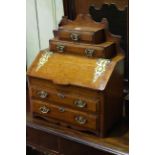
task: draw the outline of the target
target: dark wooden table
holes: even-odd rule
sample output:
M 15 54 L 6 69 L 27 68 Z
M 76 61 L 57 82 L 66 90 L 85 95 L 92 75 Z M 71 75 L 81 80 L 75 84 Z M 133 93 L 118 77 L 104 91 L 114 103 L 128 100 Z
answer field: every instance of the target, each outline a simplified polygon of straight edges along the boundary
M 67 129 L 56 125 L 51 125 L 50 123 L 43 121 L 45 120 L 33 118 L 30 113 L 27 113 L 27 146 L 32 148 L 34 150 L 39 150 L 37 151 L 42 152 L 45 154 L 54 154 L 75 155 L 82 155 L 86 154 L 91 155 L 106 155 L 110 154 L 123 155 L 127 155 L 128 153 L 128 127 L 127 123 L 123 121 L 117 126 L 112 130 L 107 138 L 99 138 L 95 136 L 87 134 L 87 133 L 76 132 L 71 129 Z M 30 155 L 30 151 L 27 151 L 27 154 Z

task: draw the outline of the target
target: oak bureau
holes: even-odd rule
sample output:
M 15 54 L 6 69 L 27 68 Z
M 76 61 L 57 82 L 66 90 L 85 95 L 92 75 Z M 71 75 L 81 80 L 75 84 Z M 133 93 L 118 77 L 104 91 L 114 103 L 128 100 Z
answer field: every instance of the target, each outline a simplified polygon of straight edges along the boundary
M 104 18 L 100 23 L 92 20 L 89 15 L 81 14 L 73 21 L 69 20 L 65 17 L 62 19 L 58 30 L 54 30 L 54 38 L 49 41 L 49 48 L 40 51 L 27 72 L 28 78 L 30 96 L 31 112 L 36 119 L 41 118 L 50 123 L 67 128 L 71 128 L 76 131 L 86 132 L 101 137 L 105 137 L 109 130 L 121 119 L 122 115 L 123 86 L 124 56 L 123 52 L 119 45 L 120 41 L 120 37 L 110 33 L 108 27 L 108 21 Z

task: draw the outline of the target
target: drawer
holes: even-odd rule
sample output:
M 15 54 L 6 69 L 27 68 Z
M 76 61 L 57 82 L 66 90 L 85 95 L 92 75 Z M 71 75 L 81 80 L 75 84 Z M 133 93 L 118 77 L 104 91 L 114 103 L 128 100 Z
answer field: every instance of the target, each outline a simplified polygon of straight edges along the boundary
M 59 29 L 57 33 L 58 34 L 58 38 L 61 40 L 71 41 L 78 42 L 89 43 L 96 44 L 101 43 L 105 41 L 105 34 L 104 30 L 101 30 L 95 33 L 95 32 L 79 31 L 68 30 L 62 29 L 64 30 Z
M 30 88 L 34 86 L 36 87 L 48 89 L 58 93 L 61 92 L 65 94 L 69 94 L 74 96 L 76 94 L 78 96 L 80 96 L 86 98 L 92 98 L 92 97 L 97 99 L 100 98 L 100 91 L 98 90 L 94 90 L 81 87 L 68 85 L 61 85 L 55 84 L 51 81 L 46 80 L 39 78 L 30 77 L 28 78 L 29 86 Z
M 90 15 L 86 14 L 79 14 L 76 18 L 76 19 L 72 21 L 67 19 L 68 18 L 64 19 L 64 17 L 61 22 L 62 23 L 58 30 L 58 38 L 61 40 L 67 40 L 77 42 L 85 42 L 95 44 L 101 43 L 105 41 L 106 37 L 106 32 L 107 24 L 106 20 L 102 20 L 102 22 L 96 22 L 92 19 Z
M 85 129 L 96 130 L 97 128 L 97 116 L 92 114 L 88 114 L 80 111 L 73 110 L 63 106 L 59 106 L 54 104 L 49 103 L 35 100 L 32 100 L 32 112 L 35 113 L 39 114 L 39 115 L 44 117 L 51 118 L 58 120 L 58 121 L 68 123 L 75 126 L 85 128 Z
M 75 108 L 79 110 L 81 110 L 93 112 L 97 112 L 98 110 L 99 103 L 99 99 L 91 97 L 80 96 L 76 94 L 68 94 L 65 92 L 58 90 L 54 90 L 41 87 L 32 87 L 31 90 L 32 93 L 31 94 L 33 99 L 37 99 L 49 102 L 49 103 L 52 102 L 52 101 L 57 103 L 60 104 L 71 107 L 71 108 Z
M 115 46 L 113 42 L 107 42 L 97 45 L 93 45 L 93 46 L 90 44 L 74 43 L 65 41 L 61 41 L 54 39 L 52 40 L 50 40 L 49 47 L 50 51 L 61 53 L 70 54 L 77 54 L 83 56 L 85 56 L 91 58 L 104 58 L 109 59 L 113 57 L 116 53 L 116 51 Z

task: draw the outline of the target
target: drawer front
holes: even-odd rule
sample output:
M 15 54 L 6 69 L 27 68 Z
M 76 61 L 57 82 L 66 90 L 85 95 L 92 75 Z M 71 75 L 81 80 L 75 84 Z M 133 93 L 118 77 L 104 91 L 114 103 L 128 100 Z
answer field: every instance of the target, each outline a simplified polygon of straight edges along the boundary
M 33 113 L 35 113 L 39 114 L 39 115 L 44 117 L 56 119 L 56 120 L 71 124 L 75 126 L 77 126 L 88 129 L 95 130 L 97 129 L 97 116 L 74 110 L 61 106 L 53 105 L 55 104 L 50 104 L 45 102 L 33 100 L 32 103 L 32 109 Z
M 115 50 L 114 45 L 113 43 L 106 43 L 109 44 L 109 45 L 105 47 L 99 47 L 95 46 L 97 47 L 90 45 L 86 45 L 76 44 L 68 42 L 56 41 L 52 40 L 51 39 L 50 44 L 49 48 L 51 52 L 52 51 L 60 53 L 65 53 L 76 54 L 84 56 L 91 58 L 101 58 L 99 57 L 110 59 L 108 58 L 112 58 L 115 54 Z
M 48 89 L 58 93 L 60 92 L 65 94 L 69 94 L 74 96 L 76 94 L 78 96 L 80 96 L 86 98 L 91 98 L 93 97 L 97 99 L 100 97 L 100 91 L 89 89 L 84 88 L 75 86 L 65 85 L 58 85 L 53 83 L 53 82 L 46 80 L 38 78 L 30 77 L 28 78 L 29 86 L 30 88 L 34 86 L 36 87 Z
M 61 40 L 67 40 L 77 42 L 93 43 L 95 44 L 98 43 L 103 43 L 101 42 L 105 41 L 105 35 L 103 30 L 101 31 L 95 32 L 97 33 L 92 32 L 88 32 L 84 31 L 85 32 L 75 31 L 59 30 L 58 33 L 58 38 Z
M 32 98 L 34 99 L 38 99 L 49 102 L 49 103 L 53 101 L 54 102 L 68 106 L 72 108 L 77 108 L 75 109 L 81 110 L 93 112 L 97 112 L 98 111 L 99 101 L 98 99 L 94 99 L 94 98 L 78 96 L 77 94 L 73 94 L 71 95 L 58 90 L 51 90 L 46 88 L 32 87 L 31 90 L 32 94 Z

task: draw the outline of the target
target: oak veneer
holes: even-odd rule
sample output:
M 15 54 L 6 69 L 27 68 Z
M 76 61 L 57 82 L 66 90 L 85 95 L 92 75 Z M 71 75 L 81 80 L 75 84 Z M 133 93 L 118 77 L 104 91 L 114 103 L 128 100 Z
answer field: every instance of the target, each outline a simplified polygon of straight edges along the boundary
M 88 96 L 81 94 L 81 95 L 78 93 L 72 93 L 74 92 L 69 93 L 61 89 L 51 89 L 46 87 L 40 86 L 37 85 L 37 87 L 32 85 L 31 89 L 32 91 L 32 99 L 41 100 L 47 102 L 55 102 L 59 104 L 57 105 L 63 106 L 70 107 L 77 110 L 85 111 L 94 113 L 99 111 L 99 99 L 98 101 L 97 97 L 86 95 Z M 48 95 L 47 98 L 41 99 L 38 93 L 39 92 L 41 91 L 43 91 L 47 92 Z M 77 102 L 78 102 L 79 99 L 83 101 L 85 104 L 85 106 L 83 107 L 79 107 Z
M 54 40 L 50 40 L 49 50 L 55 52 L 66 54 L 75 54 L 92 58 L 102 58 L 109 59 L 115 56 L 116 54 L 115 44 L 112 42 L 103 42 L 105 43 L 97 44 L 92 46 L 92 44 L 77 43 L 65 41 L 61 41 L 57 39 L 52 39 Z
M 38 116 L 52 123 L 56 123 L 63 126 L 73 128 L 80 131 L 88 131 L 94 133 L 98 136 L 102 137 L 106 136 L 108 132 L 122 117 L 123 83 L 123 63 L 124 55 L 121 48 L 119 47 L 120 37 L 110 33 L 108 29 L 108 22 L 105 18 L 99 23 L 93 21 L 89 15 L 83 15 L 81 14 L 73 21 L 63 18 L 59 28 L 55 31 L 54 36 L 55 37 L 51 42 L 56 41 L 62 44 L 62 38 L 67 36 L 66 40 L 72 40 L 70 43 L 66 41 L 66 46 L 73 45 L 72 49 L 79 48 L 78 45 L 82 46 L 86 46 L 103 49 L 106 48 L 106 44 L 110 42 L 108 46 L 115 45 L 114 47 L 109 49 L 108 54 L 114 50 L 115 56 L 110 59 L 98 58 L 92 56 L 91 58 L 69 53 L 71 50 L 66 50 L 66 54 L 55 52 L 56 50 L 54 44 L 50 45 L 50 48 L 54 48 L 52 52 L 50 49 L 46 49 L 39 52 L 37 56 L 27 72 L 28 76 L 31 104 L 31 111 L 34 116 Z M 86 33 L 89 34 L 89 42 L 93 44 L 86 45 L 82 42 L 88 41 Z M 104 38 L 105 43 L 93 46 L 95 45 L 93 43 L 102 43 Z M 59 50 L 62 50 L 62 46 L 59 46 Z M 63 34 L 64 32 L 68 35 Z
M 56 105 L 58 104 L 54 104 L 54 102 L 49 104 L 49 103 L 33 100 L 32 99 L 33 113 L 37 113 L 43 117 L 48 118 L 53 118 L 58 120 L 59 123 L 59 120 L 65 122 L 69 123 L 68 126 L 71 124 L 76 125 L 74 126 L 79 126 L 79 127 L 87 129 L 87 128 L 91 130 L 96 131 L 97 127 L 97 116 L 93 114 L 89 114 L 84 112 L 78 111 L 68 108 L 61 106 Z M 85 119 L 87 119 L 85 124 L 80 124 L 74 119 L 79 116 L 82 117 Z M 42 108 L 43 106 L 47 107 L 49 110 L 49 112 L 44 114 L 39 110 L 41 106 Z M 61 108 L 65 109 L 62 112 Z
M 109 80 L 112 73 L 117 65 L 123 60 L 124 56 L 120 54 L 113 58 L 110 63 L 106 66 L 106 71 L 101 73 L 98 77 L 99 78 L 95 79 L 96 75 L 95 70 L 98 66 L 98 61 L 103 60 L 101 59 L 92 59 L 70 55 L 62 55 L 58 53 L 52 53 L 51 51 L 51 55 L 43 66 L 38 69 L 38 65 L 40 64 L 40 60 L 45 57 L 46 57 L 46 53 L 50 53 L 48 49 L 45 50 L 40 52 L 27 72 L 30 77 L 32 77 L 49 80 L 56 84 L 67 85 L 71 85 L 89 88 L 95 90 L 104 90 Z M 123 70 L 120 70 L 119 74 L 123 74 Z
M 38 100 L 37 102 L 31 101 L 32 112 L 37 113 L 42 117 L 46 118 L 46 120 L 53 122 L 51 118 L 57 119 L 58 122 L 62 123 L 66 123 L 66 126 L 77 127 L 76 120 L 76 115 L 70 114 L 74 109 L 76 114 L 82 117 L 82 121 L 86 119 L 85 123 L 80 125 L 77 129 L 79 130 L 92 131 L 97 135 L 101 136 L 105 136 L 109 129 L 121 118 L 122 112 L 123 74 L 123 70 L 122 66 L 124 55 L 120 54 L 113 58 L 107 66 L 106 71 L 99 76 L 94 82 L 94 75 L 97 59 L 91 59 L 83 57 L 79 57 L 72 55 L 63 55 L 56 53 L 50 53 L 52 54 L 48 59 L 46 63 L 38 69 L 38 64 L 43 55 L 47 52 L 48 48 L 38 54 L 32 65 L 28 71 L 29 81 L 30 97 Z M 62 113 L 58 110 L 56 114 L 51 112 L 51 114 L 47 113 L 41 115 L 39 111 L 40 107 L 43 107 L 43 105 L 48 106 L 52 109 L 58 109 L 62 107 L 68 111 L 67 115 L 62 115 Z M 78 99 L 85 101 L 88 106 L 84 108 L 75 108 L 74 101 Z M 35 88 L 48 92 L 48 96 L 43 99 L 39 98 L 34 90 Z M 69 97 L 67 99 L 63 98 L 62 100 L 58 94 Z M 95 116 L 98 120 L 92 119 L 95 117 L 90 117 L 92 111 Z M 97 124 L 95 125 L 88 125 L 91 121 Z M 68 119 L 64 121 L 64 116 L 68 116 Z M 87 111 L 83 116 L 81 111 Z M 51 103 L 59 106 L 57 108 Z M 40 104 L 37 103 L 40 102 Z
M 26 131 L 27 135 L 26 137 L 27 151 L 27 155 L 43 155 L 47 154 L 58 155 L 73 155 L 71 154 L 78 155 L 83 155 L 87 154 L 92 155 L 128 155 L 129 153 L 129 136 L 128 127 L 129 129 L 128 123 L 123 119 L 114 127 L 110 131 L 107 137 L 108 138 L 101 138 L 94 136 L 90 134 L 79 132 L 78 131 L 63 127 L 59 125 L 53 124 L 47 121 L 33 117 L 30 111 L 29 91 L 27 88 L 27 112 Z
M 105 28 L 106 30 L 106 24 L 103 22 L 98 23 L 92 20 L 90 16 L 89 15 L 79 14 L 75 20 L 74 21 L 68 20 L 65 24 L 61 25 L 58 29 L 57 37 L 61 40 L 66 40 L 78 42 L 83 42 L 95 44 L 101 43 L 105 41 L 106 39 Z

